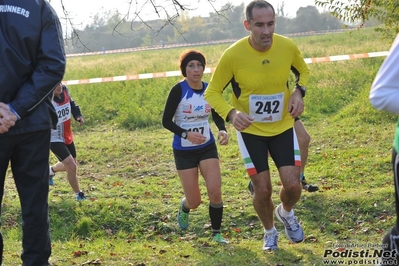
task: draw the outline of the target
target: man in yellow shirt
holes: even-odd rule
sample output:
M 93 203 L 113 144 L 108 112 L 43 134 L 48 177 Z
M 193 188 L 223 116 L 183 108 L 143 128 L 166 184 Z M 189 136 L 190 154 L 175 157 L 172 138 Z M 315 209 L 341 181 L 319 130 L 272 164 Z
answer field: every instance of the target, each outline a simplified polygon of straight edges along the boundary
M 231 121 L 237 132 L 238 143 L 246 168 L 254 187 L 255 194 L 253 200 L 253 205 L 265 229 L 263 250 L 276 250 L 279 233 L 275 230 L 273 217 L 274 205 L 272 199 L 272 187 L 268 162 L 268 151 L 278 169 L 282 185 L 280 192 L 281 203 L 276 207 L 275 214 L 284 225 L 287 237 L 295 244 L 304 241 L 304 231 L 294 215 L 293 208 L 300 198 L 302 188 L 300 180 L 300 171 L 301 161 L 298 143 L 294 128 L 294 118 L 302 114 L 304 107 L 303 99 L 305 93 L 309 75 L 309 70 L 294 41 L 274 33 L 276 23 L 275 10 L 271 4 L 263 0 L 255 0 L 247 4 L 244 25 L 251 35 L 241 39 L 225 50 L 215 70 L 205 94 L 205 98 L 212 107 L 224 118 Z M 233 93 L 232 106 L 223 97 L 223 90 L 231 81 Z M 292 70 L 297 77 L 295 89 L 291 92 L 287 84 Z

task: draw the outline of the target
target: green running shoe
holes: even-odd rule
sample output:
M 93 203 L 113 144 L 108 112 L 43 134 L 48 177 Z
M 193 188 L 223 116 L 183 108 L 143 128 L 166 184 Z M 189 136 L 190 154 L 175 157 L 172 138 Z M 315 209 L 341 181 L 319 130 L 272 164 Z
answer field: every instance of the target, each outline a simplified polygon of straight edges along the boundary
M 184 212 L 182 209 L 183 203 L 183 199 L 180 204 L 179 210 L 177 216 L 178 223 L 181 228 L 181 229 L 186 230 L 188 228 L 189 224 L 189 213 Z
M 213 242 L 216 242 L 222 244 L 227 244 L 229 243 L 228 240 L 224 239 L 222 235 L 219 233 L 218 233 L 214 235 L 213 238 Z

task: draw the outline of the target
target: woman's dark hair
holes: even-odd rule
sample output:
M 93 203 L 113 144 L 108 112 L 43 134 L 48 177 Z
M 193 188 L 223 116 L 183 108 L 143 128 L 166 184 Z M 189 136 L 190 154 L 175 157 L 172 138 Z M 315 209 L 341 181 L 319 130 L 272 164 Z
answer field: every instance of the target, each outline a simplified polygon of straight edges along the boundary
M 180 57 L 180 69 L 183 76 L 186 77 L 186 68 L 189 62 L 193 60 L 196 60 L 200 62 L 203 66 L 205 69 L 206 61 L 205 56 L 200 52 L 196 50 L 190 50 L 183 52 L 183 53 Z

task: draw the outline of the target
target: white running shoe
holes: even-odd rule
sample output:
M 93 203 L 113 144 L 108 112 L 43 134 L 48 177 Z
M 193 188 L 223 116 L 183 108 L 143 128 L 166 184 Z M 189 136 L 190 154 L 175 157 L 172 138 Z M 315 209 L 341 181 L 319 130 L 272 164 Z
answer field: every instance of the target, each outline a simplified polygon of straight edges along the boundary
M 287 237 L 291 242 L 295 243 L 299 243 L 304 241 L 304 233 L 302 228 L 300 224 L 298 223 L 297 219 L 298 218 L 293 215 L 288 217 L 282 217 L 281 212 L 282 204 L 279 204 L 276 208 L 275 213 L 277 218 L 284 224 L 285 228 L 285 232 Z
M 277 231 L 273 234 L 269 235 L 265 234 L 264 236 L 264 240 L 263 249 L 265 251 L 273 251 L 278 249 L 278 238 L 279 234 Z

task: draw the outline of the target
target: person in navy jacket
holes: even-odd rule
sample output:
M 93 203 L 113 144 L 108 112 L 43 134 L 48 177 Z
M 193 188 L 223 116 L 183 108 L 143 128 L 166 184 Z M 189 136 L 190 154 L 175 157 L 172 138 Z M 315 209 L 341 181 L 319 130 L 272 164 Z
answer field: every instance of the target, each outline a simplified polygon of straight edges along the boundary
M 66 61 L 61 27 L 59 19 L 56 13 L 46 0 L 0 0 L 0 182 L 4 185 L 6 172 L 10 164 L 18 193 L 22 212 L 22 252 L 21 257 L 24 266 L 37 266 L 50 265 L 48 260 L 51 254 L 51 243 L 49 229 L 48 196 L 49 187 L 48 182 L 49 171 L 50 131 L 57 123 L 57 117 L 51 99 L 53 90 L 61 81 L 64 75 Z M 0 265 L 3 257 L 3 239 L 0 234 Z M 0 202 L 3 197 L 3 187 L 0 191 Z

